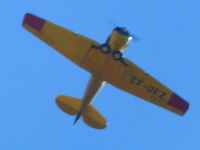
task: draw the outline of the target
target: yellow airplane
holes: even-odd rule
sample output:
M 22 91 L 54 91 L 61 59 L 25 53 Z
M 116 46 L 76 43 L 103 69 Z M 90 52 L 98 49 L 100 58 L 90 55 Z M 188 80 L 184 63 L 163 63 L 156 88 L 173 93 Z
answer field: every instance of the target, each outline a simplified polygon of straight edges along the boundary
M 183 115 L 189 108 L 189 103 L 187 102 L 161 83 L 123 56 L 123 52 L 127 47 L 133 37 L 131 35 L 124 27 L 115 27 L 107 40 L 104 44 L 100 44 L 95 41 L 45 20 L 27 12 L 24 18 L 23 25 L 24 27 L 52 47 L 79 66 L 88 71 L 92 74 L 91 78 L 84 96 L 82 100 L 77 98 L 61 95 L 56 98 L 57 105 L 65 112 L 71 115 L 76 115 L 74 125 L 82 116 L 85 123 L 94 128 L 99 129 L 104 129 L 107 125 L 106 119 L 90 104 L 97 94 L 107 82 L 131 94 L 135 95 L 164 108 L 179 115 Z

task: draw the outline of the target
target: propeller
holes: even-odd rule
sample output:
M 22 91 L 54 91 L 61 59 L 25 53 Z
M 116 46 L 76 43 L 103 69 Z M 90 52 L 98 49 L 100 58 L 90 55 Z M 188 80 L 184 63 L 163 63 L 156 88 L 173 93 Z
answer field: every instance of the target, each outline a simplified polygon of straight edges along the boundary
M 113 20 L 108 19 L 108 21 L 107 19 L 108 23 L 116 27 L 119 27 L 117 24 L 112 21 Z
M 133 34 L 131 33 L 132 36 L 134 41 L 137 42 L 141 41 L 141 38 L 135 34 Z
M 141 41 L 141 39 L 138 35 L 131 33 L 130 34 L 135 42 L 137 42 Z M 108 20 L 109 24 L 113 25 L 115 28 L 122 28 L 119 26 L 111 20 L 109 18 Z

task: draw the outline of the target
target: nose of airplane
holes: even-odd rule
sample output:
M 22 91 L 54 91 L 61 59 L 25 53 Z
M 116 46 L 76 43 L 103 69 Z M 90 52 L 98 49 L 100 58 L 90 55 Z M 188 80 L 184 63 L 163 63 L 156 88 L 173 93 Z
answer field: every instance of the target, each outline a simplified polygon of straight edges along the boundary
M 116 31 L 122 35 L 127 36 L 131 36 L 131 35 L 125 27 L 119 27 L 115 28 Z

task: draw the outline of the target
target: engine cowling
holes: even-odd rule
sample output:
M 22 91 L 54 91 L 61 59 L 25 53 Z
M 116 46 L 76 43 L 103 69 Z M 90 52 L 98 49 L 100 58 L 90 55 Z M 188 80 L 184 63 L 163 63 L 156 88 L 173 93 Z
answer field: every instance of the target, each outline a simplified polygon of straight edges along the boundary
M 118 27 L 114 29 L 111 34 L 107 41 L 107 43 L 110 47 L 113 50 L 117 50 L 121 52 L 123 52 L 125 50 L 132 39 L 132 37 L 128 31 L 127 32 L 126 28 L 124 28 Z

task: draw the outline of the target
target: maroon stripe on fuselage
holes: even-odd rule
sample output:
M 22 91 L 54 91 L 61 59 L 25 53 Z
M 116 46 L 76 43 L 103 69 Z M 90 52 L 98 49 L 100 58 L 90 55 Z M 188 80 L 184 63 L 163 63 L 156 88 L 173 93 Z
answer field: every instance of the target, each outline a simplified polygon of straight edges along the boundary
M 27 24 L 33 28 L 34 29 L 38 31 L 39 32 L 40 32 L 43 26 L 46 21 L 43 19 L 33 15 L 29 13 L 27 13 L 24 18 L 24 20 L 23 25 Z
M 184 100 L 180 97 L 174 93 L 173 93 L 168 103 L 169 105 L 181 111 L 182 113 L 183 111 L 183 114 L 187 111 L 189 107 L 189 103 Z

